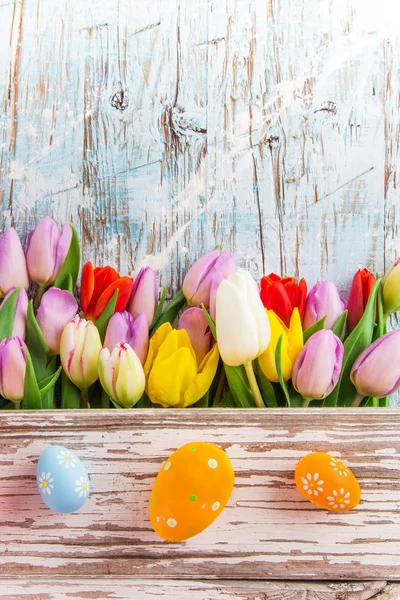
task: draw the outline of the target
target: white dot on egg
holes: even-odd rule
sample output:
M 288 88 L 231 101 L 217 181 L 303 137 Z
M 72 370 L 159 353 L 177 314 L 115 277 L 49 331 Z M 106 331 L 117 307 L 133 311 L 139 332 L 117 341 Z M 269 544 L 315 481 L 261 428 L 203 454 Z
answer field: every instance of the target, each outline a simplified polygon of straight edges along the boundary
M 212 458 L 208 460 L 208 466 L 213 469 L 217 468 L 218 466 L 218 461 L 213 458 Z
M 176 527 L 177 523 L 177 521 L 175 519 L 171 518 L 170 517 L 167 521 L 167 525 L 172 528 Z
M 169 470 L 169 469 L 171 466 L 171 462 L 169 461 L 165 464 L 164 469 L 165 471 Z
M 212 508 L 213 511 L 217 511 L 220 507 L 220 501 L 219 503 L 218 501 L 213 503 Z
M 206 504 L 203 504 L 201 508 L 204 509 L 206 508 Z

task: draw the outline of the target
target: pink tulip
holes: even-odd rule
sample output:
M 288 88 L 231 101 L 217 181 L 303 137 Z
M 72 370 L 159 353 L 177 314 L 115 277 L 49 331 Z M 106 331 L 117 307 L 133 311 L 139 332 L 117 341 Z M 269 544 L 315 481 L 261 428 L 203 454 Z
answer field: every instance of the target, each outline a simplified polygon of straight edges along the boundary
M 128 310 L 135 320 L 143 312 L 146 316 L 149 328 L 157 308 L 158 300 L 158 293 L 155 272 L 149 267 L 140 269 L 135 281 L 128 307 Z
M 316 283 L 308 295 L 306 301 L 305 312 L 303 320 L 303 329 L 305 330 L 326 316 L 324 327 L 326 329 L 332 328 L 335 322 L 346 309 L 346 301 L 342 299 L 334 283 L 330 281 L 324 281 Z
M 394 330 L 384 335 L 377 340 L 363 351 L 356 359 L 352 367 L 350 377 L 359 394 L 363 396 L 371 396 L 377 398 L 382 398 L 395 392 L 400 386 L 400 330 Z
M 311 336 L 304 346 L 297 358 L 293 368 L 292 377 L 292 381 L 295 388 L 305 399 L 312 399 L 321 400 L 330 394 L 338 382 L 342 367 L 344 352 L 344 348 L 340 339 L 330 330 L 323 329 Z
M 64 262 L 70 246 L 72 237 L 72 230 L 69 224 L 65 224 L 60 231 L 54 220 L 46 216 L 29 236 L 26 260 L 30 279 L 39 285 L 45 287 L 53 284 Z
M 135 320 L 129 312 L 123 311 L 124 312 L 114 314 L 109 321 L 106 333 L 103 347 L 106 347 L 111 353 L 117 345 L 121 343 L 127 343 L 134 351 L 143 365 L 146 359 L 147 355 L 149 339 L 149 327 L 146 315 L 142 312 Z
M 8 228 L 0 238 L 0 297 L 4 297 L 12 288 L 21 287 L 28 289 L 29 285 L 28 273 L 24 253 L 19 236 L 14 228 Z
M 178 329 L 184 329 L 188 334 L 197 359 L 197 363 L 200 365 L 205 356 L 207 355 L 211 348 L 214 340 L 206 319 L 201 308 L 195 307 L 185 310 L 179 320 Z
M 26 336 L 26 323 L 28 306 L 29 302 L 28 297 L 26 290 L 22 287 L 18 295 L 16 306 L 12 336 L 15 336 L 25 340 Z M 16 287 L 12 287 L 6 295 L 0 308 L 0 313 L 6 302 L 11 295 L 15 291 Z
M 60 342 L 63 331 L 66 326 L 76 315 L 78 311 L 78 305 L 76 299 L 70 292 L 51 287 L 43 296 L 36 317 L 46 342 L 52 355 L 58 355 L 60 352 Z
M 0 393 L 3 397 L 12 402 L 20 402 L 24 395 L 24 387 L 26 367 L 26 355 L 24 351 L 27 348 L 24 342 L 18 337 L 11 337 L 0 342 Z
M 216 307 L 216 296 L 217 290 L 221 282 L 236 271 L 236 262 L 233 256 L 229 251 L 213 250 L 203 256 L 194 263 L 187 273 L 183 282 L 182 290 L 189 305 L 194 306 L 200 306 L 202 303 L 209 311 L 211 316 L 215 321 Z

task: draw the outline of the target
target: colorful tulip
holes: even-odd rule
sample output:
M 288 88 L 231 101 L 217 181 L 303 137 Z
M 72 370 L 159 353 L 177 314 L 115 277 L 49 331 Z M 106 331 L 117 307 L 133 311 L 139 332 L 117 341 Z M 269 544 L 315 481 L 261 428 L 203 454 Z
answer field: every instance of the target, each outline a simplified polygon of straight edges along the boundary
M 12 336 L 18 337 L 25 341 L 26 335 L 26 323 L 28 306 L 29 302 L 28 297 L 26 290 L 22 287 L 18 295 L 15 314 L 13 327 Z M 14 287 L 5 295 L 4 299 L 0 308 L 0 315 L 2 309 L 10 296 L 12 295 L 16 288 Z
M 341 341 L 332 331 L 323 329 L 312 335 L 306 343 L 298 356 L 293 368 L 292 377 L 292 381 L 296 390 L 308 401 L 313 399 L 320 400 L 329 395 L 338 383 L 342 367 L 344 352 L 344 348 Z
M 353 279 L 347 305 L 348 314 L 347 323 L 351 332 L 359 322 L 365 310 L 371 290 L 376 280 L 375 276 L 367 269 L 358 270 Z
M 295 307 L 292 313 L 289 329 L 283 322 L 271 309 L 267 311 L 268 316 L 271 329 L 271 340 L 266 350 L 259 357 L 259 364 L 266 378 L 272 382 L 278 382 L 279 378 L 276 368 L 276 363 L 275 358 L 276 348 L 279 338 L 283 335 L 281 350 L 281 360 L 282 376 L 285 381 L 289 380 L 292 374 L 293 366 L 303 346 L 303 332 L 299 313 L 299 309 Z
M 295 277 L 281 277 L 271 272 L 269 275 L 262 278 L 260 296 L 265 308 L 272 310 L 283 322 L 286 327 L 289 327 L 290 321 L 294 308 L 297 306 L 301 320 L 303 319 L 307 292 L 307 286 L 306 281 L 302 278 L 298 283 Z
M 96 321 L 101 315 L 117 289 L 119 291 L 116 305 L 115 312 L 121 312 L 126 309 L 133 287 L 133 279 L 127 276 L 121 278 L 116 270 L 108 266 L 104 267 L 97 267 L 94 269 L 92 263 L 88 262 L 83 266 L 80 296 L 81 306 L 86 318 Z
M 8 228 L 0 237 L 0 298 L 4 297 L 10 290 L 19 287 L 23 287 L 26 291 L 29 286 L 29 280 L 25 257 L 19 236 L 14 228 Z
M 109 321 L 106 332 L 104 343 L 104 347 L 108 348 L 109 352 L 113 352 L 114 348 L 120 343 L 127 343 L 135 352 L 142 364 L 144 364 L 147 355 L 149 339 L 149 328 L 146 315 L 142 312 L 135 320 L 129 312 L 123 311 L 124 312 L 114 314 Z
M 56 288 L 51 288 L 42 295 L 41 302 L 36 317 L 45 340 L 49 348 L 50 354 L 57 355 L 60 353 L 60 344 L 62 333 L 69 322 L 77 315 L 78 309 L 78 305 L 76 299 L 70 292 Z
M 387 318 L 387 316 L 400 310 L 400 257 L 392 264 L 386 272 L 382 280 L 382 285 L 383 311 Z
M 179 320 L 178 329 L 184 329 L 188 334 L 199 365 L 208 353 L 213 345 L 214 339 L 202 310 L 197 307 L 192 307 L 184 311 Z
M 75 385 L 81 389 L 88 389 L 98 378 L 98 359 L 102 346 L 99 333 L 93 322 L 77 317 L 66 325 L 61 337 L 60 348 L 60 356 L 62 365 L 65 372 L 69 378 Z
M 146 316 L 149 328 L 150 326 L 157 308 L 158 300 L 158 292 L 155 273 L 150 267 L 141 268 L 135 280 L 128 306 L 128 310 L 135 320 L 143 312 Z
M 145 386 L 145 379 L 142 364 L 134 351 L 129 344 L 123 343 L 118 343 L 110 354 L 109 348 L 104 347 L 99 354 L 99 377 L 103 388 L 109 396 L 119 405 L 124 408 L 130 408 L 136 404 L 143 394 Z
M 359 394 L 363 396 L 371 396 L 377 398 L 382 398 L 395 392 L 400 386 L 400 330 L 394 330 L 381 337 L 363 351 L 355 361 L 352 367 L 350 377 Z
M 150 340 L 148 354 L 144 369 L 146 380 L 146 392 L 153 403 L 162 405 L 164 407 L 187 407 L 195 403 L 203 397 L 209 389 L 217 371 L 219 357 L 218 348 L 215 344 L 199 365 L 188 334 L 184 329 L 176 330 L 168 323 L 163 323 Z
M 26 354 L 27 348 L 23 340 L 16 336 L 0 341 L 0 394 L 8 400 L 15 403 L 19 403 L 22 399 L 24 395 L 24 387 L 26 367 Z
M 323 281 L 314 285 L 306 299 L 305 311 L 303 321 L 303 329 L 306 330 L 324 317 L 326 317 L 324 328 L 328 329 L 332 328 L 336 321 L 346 308 L 346 301 L 340 297 L 338 290 L 334 283 L 330 281 Z
M 187 301 L 190 306 L 199 306 L 203 304 L 209 311 L 212 318 L 215 320 L 216 316 L 216 296 L 218 288 L 221 282 L 236 271 L 236 262 L 233 256 L 229 251 L 213 250 L 203 256 L 194 263 L 187 273 L 184 279 L 182 289 L 184 295 Z
M 270 326 L 267 314 L 260 299 L 256 283 L 248 272 L 240 269 L 222 282 L 218 289 L 216 301 L 216 326 L 217 340 L 222 360 L 229 366 L 237 366 L 249 363 L 265 351 L 270 341 Z
M 42 287 L 46 287 L 53 284 L 64 262 L 70 247 L 72 236 L 72 229 L 68 223 L 63 226 L 61 231 L 53 219 L 46 216 L 31 233 L 28 239 L 28 246 L 26 256 L 26 261 L 30 279 Z

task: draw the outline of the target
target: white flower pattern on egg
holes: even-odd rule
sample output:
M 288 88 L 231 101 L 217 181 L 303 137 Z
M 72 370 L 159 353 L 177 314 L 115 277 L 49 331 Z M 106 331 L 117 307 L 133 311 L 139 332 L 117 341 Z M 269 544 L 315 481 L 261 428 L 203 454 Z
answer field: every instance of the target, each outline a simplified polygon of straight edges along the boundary
M 343 462 L 333 457 L 331 457 L 330 466 L 332 466 L 334 471 L 338 473 L 338 475 L 348 477 L 349 470 L 343 463 Z
M 87 497 L 89 493 L 89 481 L 87 477 L 81 476 L 76 482 L 75 492 L 79 494 L 79 497 Z
M 341 488 L 339 491 L 333 490 L 333 496 L 327 496 L 328 504 L 335 509 L 339 508 L 343 509 L 347 507 L 345 506 L 350 504 L 350 492 L 345 492 L 345 488 Z
M 76 458 L 76 457 L 71 454 L 70 453 L 65 451 L 61 451 L 57 456 L 58 460 L 59 460 L 58 464 L 60 465 L 64 465 L 67 470 L 71 465 L 71 468 L 75 468 Z
M 324 480 L 319 478 L 319 473 L 315 473 L 312 476 L 311 473 L 307 473 L 307 477 L 302 477 L 301 479 L 303 483 L 303 488 L 308 494 L 310 497 L 313 493 L 317 497 L 319 493 L 324 491 L 323 485 L 325 484 Z
M 46 472 L 42 472 L 41 476 L 38 477 L 40 491 L 45 494 L 51 495 L 51 490 L 55 487 L 53 484 L 54 480 L 55 479 L 51 477 L 51 472 L 44 473 Z

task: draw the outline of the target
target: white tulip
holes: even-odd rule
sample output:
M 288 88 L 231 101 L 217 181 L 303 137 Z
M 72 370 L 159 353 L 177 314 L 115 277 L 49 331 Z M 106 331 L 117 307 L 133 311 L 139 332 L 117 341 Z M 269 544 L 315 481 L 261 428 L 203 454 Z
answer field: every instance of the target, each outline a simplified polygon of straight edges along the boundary
M 142 365 L 137 355 L 128 343 L 120 343 L 115 346 L 111 354 L 108 348 L 104 347 L 101 351 L 99 357 L 99 375 L 102 386 L 106 392 L 116 403 L 125 408 L 130 408 L 136 404 L 143 394 L 145 386 L 145 378 Z

